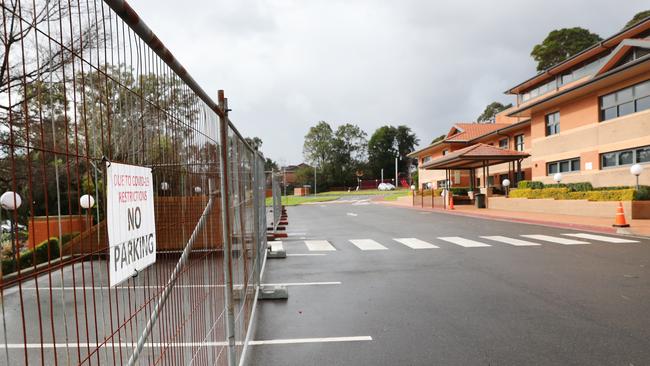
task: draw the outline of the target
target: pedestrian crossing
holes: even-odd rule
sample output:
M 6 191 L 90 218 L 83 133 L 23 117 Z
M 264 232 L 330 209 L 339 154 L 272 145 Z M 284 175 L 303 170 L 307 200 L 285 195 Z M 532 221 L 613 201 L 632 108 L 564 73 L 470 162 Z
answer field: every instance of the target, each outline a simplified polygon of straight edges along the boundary
M 351 242 L 351 243 L 360 249 L 365 251 L 366 250 L 385 250 L 389 249 L 379 243 L 371 239 L 354 239 L 349 241 Z
M 328 252 L 340 250 L 355 249 L 363 251 L 383 251 L 395 248 L 404 248 L 416 250 L 440 249 L 441 245 L 454 247 L 469 248 L 486 248 L 498 246 L 531 247 L 537 247 L 545 245 L 583 245 L 609 243 L 614 244 L 639 243 L 639 240 L 587 233 L 565 233 L 558 235 L 527 234 L 508 236 L 497 235 L 493 236 L 480 236 L 472 238 L 457 236 L 432 237 L 427 241 L 417 238 L 392 238 L 392 240 L 378 240 L 367 238 L 337 241 L 337 247 L 327 240 L 303 240 L 293 242 L 299 245 L 304 244 L 307 250 L 311 252 Z M 399 245 L 388 243 L 399 243 Z

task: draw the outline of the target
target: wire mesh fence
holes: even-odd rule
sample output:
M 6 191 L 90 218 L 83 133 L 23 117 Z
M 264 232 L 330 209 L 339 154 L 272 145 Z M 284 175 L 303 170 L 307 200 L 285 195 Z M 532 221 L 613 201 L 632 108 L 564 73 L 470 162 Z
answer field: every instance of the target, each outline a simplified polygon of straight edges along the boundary
M 266 245 L 263 157 L 247 145 L 227 117 L 226 109 L 211 100 L 124 1 L 2 0 L 2 64 L 0 68 L 0 190 L 2 205 L 0 308 L 2 315 L 0 364 L 184 364 L 234 365 L 242 359 L 257 293 Z M 149 168 L 152 179 L 145 184 L 153 194 L 156 242 L 155 263 L 117 285 L 111 286 L 108 202 L 108 167 L 117 163 Z
M 272 201 L 271 212 L 271 222 L 272 226 L 270 228 L 273 233 L 275 233 L 279 224 L 282 213 L 282 175 L 277 172 L 267 172 L 267 179 L 271 192 Z

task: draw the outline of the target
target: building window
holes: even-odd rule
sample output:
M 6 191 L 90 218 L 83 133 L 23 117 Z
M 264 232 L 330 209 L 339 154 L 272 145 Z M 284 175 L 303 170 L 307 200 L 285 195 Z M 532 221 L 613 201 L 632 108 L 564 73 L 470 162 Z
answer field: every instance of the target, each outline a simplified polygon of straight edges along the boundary
M 515 136 L 515 150 L 518 151 L 524 151 L 524 135 L 523 134 Z
M 546 136 L 557 134 L 560 132 L 560 113 L 558 112 L 554 112 L 545 116 L 546 122 Z
M 447 149 L 446 149 L 442 151 L 442 155 L 444 156 L 447 155 L 448 151 Z
M 605 153 L 601 154 L 601 168 L 608 168 L 620 166 L 631 165 L 637 163 L 646 163 L 650 162 L 650 146 L 646 146 L 637 148 Z
M 430 156 L 425 156 L 422 160 L 422 162 L 423 164 L 428 162 L 432 160 L 432 157 Z
M 644 110 L 650 109 L 650 80 L 600 97 L 600 120 L 604 121 Z
M 500 140 L 499 141 L 499 148 L 504 149 L 508 149 L 509 145 L 509 139 L 507 137 Z
M 563 173 L 580 171 L 580 158 L 573 158 L 575 159 L 570 159 L 558 161 L 547 163 L 547 174 L 552 175 L 558 173 Z

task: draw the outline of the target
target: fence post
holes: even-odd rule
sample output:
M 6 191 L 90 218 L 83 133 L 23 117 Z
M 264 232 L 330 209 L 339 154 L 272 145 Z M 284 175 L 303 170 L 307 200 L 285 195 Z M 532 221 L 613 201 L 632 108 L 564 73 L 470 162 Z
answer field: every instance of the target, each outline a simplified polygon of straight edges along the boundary
M 260 212 L 261 214 L 259 195 L 259 184 L 258 165 L 259 156 L 257 151 L 253 151 L 253 172 L 252 176 L 253 182 L 252 181 L 253 193 L 253 212 L 254 210 L 253 221 L 254 233 L 256 248 L 256 261 L 254 271 L 254 282 L 256 290 L 259 288 L 260 282 L 261 260 L 261 247 L 263 243 L 261 239 L 260 224 Z
M 231 241 L 230 215 L 229 198 L 230 192 L 229 184 L 228 134 L 228 121 L 227 117 L 228 111 L 227 105 L 223 90 L 218 90 L 218 102 L 219 108 L 223 113 L 219 117 L 220 148 L 221 200 L 222 231 L 223 241 L 224 271 L 224 277 L 225 285 L 224 289 L 226 325 L 225 329 L 228 346 L 227 354 L 229 366 L 236 366 L 237 360 L 235 338 L 235 325 L 233 295 L 232 265 L 231 256 L 232 252 Z

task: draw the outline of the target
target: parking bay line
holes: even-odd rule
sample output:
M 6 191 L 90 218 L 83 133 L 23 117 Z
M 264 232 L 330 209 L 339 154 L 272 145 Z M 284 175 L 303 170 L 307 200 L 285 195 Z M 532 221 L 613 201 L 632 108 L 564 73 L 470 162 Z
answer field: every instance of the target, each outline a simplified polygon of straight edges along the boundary
M 91 348 L 104 347 L 108 349 L 115 347 L 124 347 L 133 348 L 137 345 L 133 342 L 121 342 L 115 345 L 111 345 L 111 343 L 102 344 L 94 342 L 86 343 L 82 342 L 78 343 L 8 343 L 4 345 L 9 349 L 51 349 L 55 348 L 60 349 Z M 261 340 L 255 340 L 249 341 L 249 345 L 276 345 L 297 344 L 320 343 L 353 342 L 371 341 L 374 339 L 370 336 L 345 336 L 343 337 L 296 338 Z M 144 348 L 169 348 L 200 347 L 224 347 L 228 345 L 226 341 L 216 342 L 213 341 L 209 342 L 169 342 L 159 343 L 145 342 Z M 237 345 L 243 345 L 243 342 L 236 342 Z
M 39 291 L 50 291 L 48 290 L 58 291 L 62 290 L 67 291 L 78 291 L 107 290 L 110 288 L 106 286 L 97 286 L 93 287 L 89 286 L 85 288 L 77 286 L 75 287 L 68 286 L 60 287 L 39 286 Z M 277 286 L 307 286 L 330 285 L 339 285 L 343 283 L 339 281 L 324 281 L 322 282 L 299 282 L 277 283 L 262 283 L 262 285 Z M 113 290 L 125 290 L 148 289 L 163 289 L 165 286 L 133 286 L 129 287 L 121 286 L 113 287 Z M 173 287 L 181 289 L 186 288 L 192 289 L 197 288 L 222 288 L 226 285 L 221 284 L 216 285 L 177 285 Z M 22 290 L 36 290 L 36 287 L 23 287 Z

